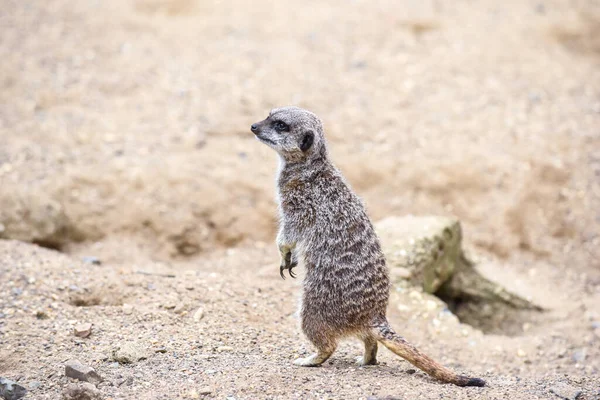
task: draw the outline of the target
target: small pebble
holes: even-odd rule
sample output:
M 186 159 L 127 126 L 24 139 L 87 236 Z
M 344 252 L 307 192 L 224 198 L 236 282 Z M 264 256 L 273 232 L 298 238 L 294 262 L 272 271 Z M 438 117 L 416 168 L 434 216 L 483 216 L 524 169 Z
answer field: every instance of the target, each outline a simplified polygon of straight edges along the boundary
M 203 387 L 199 389 L 198 392 L 201 395 L 207 395 L 212 393 L 212 389 L 209 387 Z
M 62 396 L 62 400 L 98 400 L 102 399 L 102 394 L 93 384 L 86 382 L 77 384 L 75 383 L 68 384 L 63 391 Z
M 133 306 L 129 304 L 125 303 L 122 307 L 123 312 L 125 315 L 129 315 L 132 314 L 133 310 Z
M 572 356 L 573 361 L 580 363 L 585 361 L 587 356 L 587 352 L 585 348 L 583 348 L 574 352 Z
M 126 342 L 126 343 L 121 344 L 114 348 L 112 354 L 112 359 L 122 364 L 128 364 L 136 362 L 141 360 L 147 358 L 145 351 L 143 347 L 135 343 L 130 343 Z
M 199 322 L 204 316 L 204 312 L 203 308 L 198 308 L 196 312 L 195 312 L 193 316 L 193 320 L 196 322 Z
M 183 303 L 179 303 L 174 307 L 173 312 L 177 314 L 181 314 L 185 309 L 185 304 Z
M 95 265 L 101 265 L 101 263 L 102 263 L 100 259 L 94 256 L 84 256 L 82 260 L 83 260 L 84 263 Z
M 42 383 L 38 381 L 33 381 L 28 384 L 30 390 L 34 390 L 37 389 L 42 386 Z
M 90 336 L 92 329 L 92 324 L 90 323 L 81 323 L 83 324 L 79 324 L 74 327 L 74 335 L 78 337 L 85 338 Z
M 88 366 L 83 364 L 79 360 L 70 360 L 65 363 L 65 376 L 76 379 L 81 381 L 97 383 L 102 381 L 102 379 L 98 373 L 92 368 Z
M 35 315 L 37 319 L 42 320 L 48 319 L 49 318 L 48 314 L 44 311 L 37 311 Z

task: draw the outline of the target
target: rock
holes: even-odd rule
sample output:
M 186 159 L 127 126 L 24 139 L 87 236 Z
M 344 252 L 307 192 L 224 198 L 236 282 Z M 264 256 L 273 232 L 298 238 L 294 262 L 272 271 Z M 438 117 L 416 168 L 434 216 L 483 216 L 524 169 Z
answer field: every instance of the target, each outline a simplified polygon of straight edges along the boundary
M 230 352 L 234 350 L 233 347 L 227 346 L 221 346 L 217 348 L 218 353 L 219 352 Z
M 100 259 L 94 256 L 84 256 L 82 259 L 83 262 L 88 264 L 97 265 L 101 265 L 102 263 Z
M 424 217 L 407 216 L 405 217 L 389 217 L 384 219 L 376 224 L 376 229 L 384 246 L 384 251 L 391 270 L 399 268 L 404 270 L 404 275 L 410 276 L 412 285 L 422 286 L 425 292 L 434 293 L 450 278 L 458 267 L 458 255 L 462 252 L 461 245 L 462 234 L 460 224 L 458 220 L 447 218 L 430 216 Z
M 209 387 L 203 387 L 198 390 L 198 394 L 203 395 L 207 395 L 212 393 L 212 389 Z
M 37 389 L 42 386 L 42 383 L 38 381 L 31 381 L 28 386 L 30 390 L 34 390 Z
M 132 314 L 133 310 L 133 306 L 129 304 L 123 304 L 122 308 L 123 312 L 125 315 L 129 315 Z
M 575 351 L 572 356 L 573 361 L 580 363 L 585 361 L 587 356 L 587 350 L 584 348 L 583 348 Z
M 46 247 L 58 248 L 78 237 L 73 225 L 66 215 L 62 205 L 49 197 L 42 189 L 34 190 L 24 186 L 2 187 L 0 194 L 0 222 L 4 228 L 0 234 L 0 238 L 12 239 L 39 244 Z
M 517 354 L 518 357 L 525 357 L 527 355 L 525 351 L 521 349 L 518 349 Z
M 44 311 L 40 310 L 38 311 L 36 311 L 35 315 L 37 319 L 42 320 L 48 319 L 49 318 L 48 314 Z
M 66 376 L 86 382 L 98 383 L 102 381 L 102 379 L 98 373 L 92 368 L 88 366 L 83 364 L 77 360 L 70 360 L 65 363 L 65 374 Z
M 74 327 L 74 332 L 75 336 L 83 338 L 90 336 L 92 328 L 92 324 L 90 323 L 81 323 L 83 324 L 79 324 Z
M 27 392 L 27 389 L 15 382 L 5 378 L 0 377 L 0 398 L 6 400 L 17 400 L 23 398 Z
M 177 314 L 181 314 L 185 309 L 185 304 L 183 303 L 179 303 L 174 307 L 173 312 Z
M 103 397 L 101 393 L 93 384 L 86 382 L 77 384 L 73 383 L 66 386 L 62 394 L 62 400 L 99 400 Z
M 139 345 L 135 343 L 127 342 L 113 349 L 112 355 L 112 359 L 122 364 L 128 364 L 136 362 L 147 358 L 147 356 L 144 348 Z
M 562 399 L 571 400 L 575 400 L 579 397 L 582 392 L 581 390 L 565 383 L 557 383 L 550 388 L 550 392 Z
M 198 308 L 196 312 L 195 312 L 193 316 L 193 320 L 196 322 L 199 322 L 204 316 L 204 309 L 202 308 Z
M 465 298 L 474 299 L 481 304 L 492 303 L 515 309 L 524 309 L 541 311 L 540 307 L 521 297 L 508 291 L 503 287 L 485 277 L 482 273 L 475 268 L 475 264 L 466 256 L 462 248 L 462 230 L 459 220 L 451 218 L 430 216 L 421 217 L 407 216 L 403 217 L 388 217 L 375 224 L 376 231 L 381 239 L 382 247 L 389 265 L 390 271 L 401 271 L 391 275 L 396 278 L 407 275 L 400 284 L 421 287 L 425 293 L 440 295 L 448 299 L 460 299 Z

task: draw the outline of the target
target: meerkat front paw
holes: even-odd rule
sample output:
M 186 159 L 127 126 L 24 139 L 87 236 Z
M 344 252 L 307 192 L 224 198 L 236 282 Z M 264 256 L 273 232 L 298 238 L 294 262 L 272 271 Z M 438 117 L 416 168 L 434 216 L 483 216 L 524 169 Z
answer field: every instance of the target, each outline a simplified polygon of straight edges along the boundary
M 291 252 L 288 252 L 285 257 L 284 259 L 283 257 L 280 266 L 280 276 L 284 279 L 285 279 L 284 272 L 287 268 L 289 274 L 292 278 L 296 278 L 296 274 L 291 270 L 296 267 L 298 264 L 295 258 L 296 257 L 293 257 Z
M 284 265 L 280 265 L 280 277 L 281 275 L 282 279 L 285 279 L 284 272 L 287 269 L 289 273 L 289 274 L 292 278 L 296 278 L 296 274 L 291 270 L 297 266 L 297 263 L 292 263 L 294 264 Z

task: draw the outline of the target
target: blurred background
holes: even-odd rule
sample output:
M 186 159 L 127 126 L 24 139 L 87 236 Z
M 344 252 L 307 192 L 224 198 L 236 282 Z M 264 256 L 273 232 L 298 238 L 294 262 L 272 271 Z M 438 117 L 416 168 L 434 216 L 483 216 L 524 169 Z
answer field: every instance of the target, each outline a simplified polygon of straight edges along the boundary
M 455 216 L 462 221 L 465 246 L 495 279 L 552 310 L 510 330 L 484 333 L 458 321 L 440 300 L 416 291 L 393 290 L 389 318 L 407 338 L 449 367 L 492 381 L 489 398 L 569 398 L 597 398 L 600 346 L 600 0 L 423 0 L 272 1 L 210 0 L 0 0 L 0 240 L 0 255 L 0 374 L 27 386 L 36 398 L 55 399 L 71 381 L 64 376 L 64 361 L 75 357 L 97 369 L 105 379 L 97 388 L 111 398 L 174 398 L 173 393 L 221 398 L 351 398 L 402 393 L 403 398 L 472 398 L 467 391 L 438 384 L 384 351 L 382 368 L 356 369 L 348 362 L 361 351 L 358 343 L 344 345 L 320 372 L 294 369 L 291 359 L 309 353 L 293 315 L 299 290 L 297 281 L 280 279 L 274 243 L 277 219 L 274 193 L 277 155 L 254 138 L 249 125 L 265 118 L 272 107 L 298 105 L 322 117 L 333 160 L 365 202 L 372 220 L 409 214 Z M 115 361 L 115 347 L 132 342 L 149 353 L 125 367 Z M 83 322 L 89 327 L 74 335 L 73 327 Z M 33 243 L 60 252 L 48 251 L 21 242 Z
M 166 258 L 192 255 L 249 241 L 271 242 L 276 228 L 274 197 L 275 154 L 254 140 L 247 126 L 265 117 L 272 107 L 295 104 L 313 111 L 323 118 L 335 161 L 364 200 L 375 220 L 391 214 L 448 214 L 460 217 L 472 242 L 481 250 L 503 258 L 521 252 L 538 257 L 575 252 L 581 264 L 599 266 L 600 180 L 600 7 L 597 1 L 513 1 L 500 5 L 492 1 L 355 1 L 339 2 L 154 0 L 108 1 L 6 1 L 2 2 L 0 45 L 0 177 L 2 184 L 0 207 L 5 234 L 58 249 L 97 240 L 130 240 Z M 35 213 L 49 213 L 38 233 L 21 225 Z

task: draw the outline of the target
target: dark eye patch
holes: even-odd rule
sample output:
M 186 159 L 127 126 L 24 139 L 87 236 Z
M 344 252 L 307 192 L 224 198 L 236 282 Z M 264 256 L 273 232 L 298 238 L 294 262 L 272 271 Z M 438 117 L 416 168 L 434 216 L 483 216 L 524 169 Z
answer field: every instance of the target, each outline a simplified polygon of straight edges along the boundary
M 273 124 L 274 129 L 278 131 L 279 132 L 285 132 L 289 131 L 289 126 L 285 123 L 281 121 L 274 121 Z

